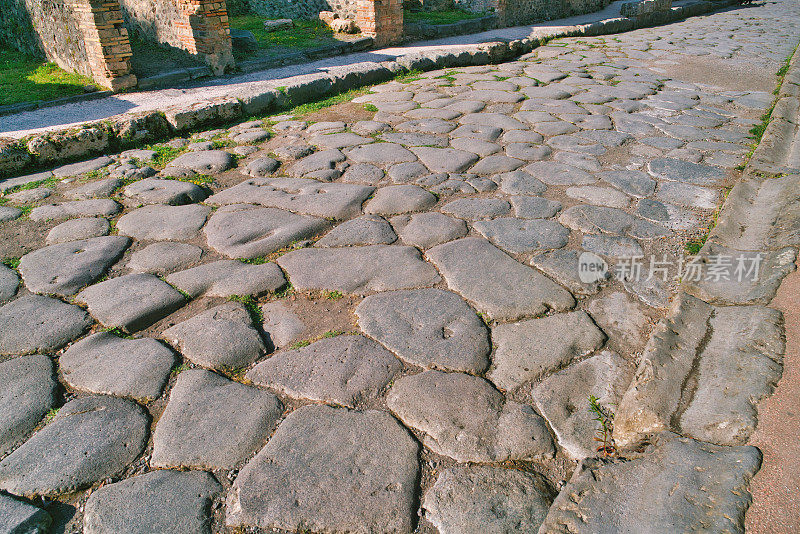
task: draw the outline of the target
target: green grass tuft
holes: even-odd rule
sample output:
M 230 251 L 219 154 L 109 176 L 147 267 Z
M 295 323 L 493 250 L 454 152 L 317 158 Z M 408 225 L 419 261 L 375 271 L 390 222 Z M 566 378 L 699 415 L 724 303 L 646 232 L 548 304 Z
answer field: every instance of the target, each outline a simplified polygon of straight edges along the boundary
M 20 257 L 13 257 L 11 258 L 7 258 L 2 260 L 0 263 L 10 268 L 15 270 L 18 269 L 20 261 Z
M 262 325 L 264 321 L 263 314 L 255 298 L 251 295 L 232 295 L 228 297 L 228 301 L 233 301 L 241 303 L 247 310 L 253 323 L 258 326 Z
M 418 11 L 404 10 L 404 22 L 413 23 L 418 23 L 434 25 L 442 25 L 451 24 L 465 20 L 469 20 L 486 16 L 486 13 L 475 13 L 460 9 L 451 9 L 447 10 L 427 11 Z

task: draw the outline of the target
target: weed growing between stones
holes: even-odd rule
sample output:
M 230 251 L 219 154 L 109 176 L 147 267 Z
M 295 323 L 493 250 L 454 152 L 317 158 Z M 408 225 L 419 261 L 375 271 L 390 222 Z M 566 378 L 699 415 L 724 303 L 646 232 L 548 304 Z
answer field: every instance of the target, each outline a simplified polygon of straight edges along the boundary
M 2 260 L 0 263 L 12 269 L 16 270 L 18 267 L 20 262 L 20 258 L 18 257 L 14 257 L 10 258 L 7 258 Z
M 173 367 L 171 371 L 171 376 L 176 376 L 180 374 L 182 372 L 191 368 L 190 364 L 186 362 L 183 362 Z
M 59 410 L 59 408 L 53 408 L 48 411 L 46 415 L 43 423 L 45 426 L 51 422 L 55 417 L 57 414 Z
M 152 163 L 155 168 L 164 168 L 168 163 L 176 158 L 186 150 L 183 148 L 175 148 L 163 145 L 150 145 L 145 148 L 156 152 L 156 155 L 153 159 Z
M 599 427 L 594 438 L 601 445 L 597 447 L 597 452 L 601 453 L 604 457 L 611 457 L 616 456 L 617 452 L 612 439 L 614 412 L 608 408 L 601 405 L 598 399 L 593 395 L 589 395 L 589 411 L 595 416 L 594 420 L 598 423 Z
M 255 299 L 252 295 L 232 295 L 228 297 L 228 301 L 233 301 L 241 303 L 245 307 L 249 314 L 251 320 L 255 325 L 259 326 L 263 324 L 264 320 L 263 314 Z
M 306 347 L 319 340 L 333 338 L 344 334 L 344 332 L 336 330 L 328 331 L 320 335 L 313 338 L 304 340 L 298 341 L 292 344 L 287 347 L 291 350 L 297 350 Z
M 343 103 L 351 101 L 353 99 L 368 93 L 371 86 L 354 89 L 335 95 L 319 101 L 298 105 L 290 109 L 289 114 L 299 117 L 330 107 Z
M 685 245 L 685 250 L 692 255 L 697 255 L 703 247 L 714 228 L 716 227 L 721 209 L 731 190 L 731 188 L 725 188 L 723 191 L 723 197 L 719 205 L 713 212 L 708 225 L 699 229 L 702 233 L 698 236 L 688 241 Z
M 418 69 L 414 69 L 404 74 L 399 74 L 393 79 L 398 82 L 406 84 L 410 83 L 424 79 L 424 76 L 422 71 Z
M 330 291 L 326 293 L 325 298 L 328 300 L 337 300 L 343 298 L 344 294 L 339 291 Z

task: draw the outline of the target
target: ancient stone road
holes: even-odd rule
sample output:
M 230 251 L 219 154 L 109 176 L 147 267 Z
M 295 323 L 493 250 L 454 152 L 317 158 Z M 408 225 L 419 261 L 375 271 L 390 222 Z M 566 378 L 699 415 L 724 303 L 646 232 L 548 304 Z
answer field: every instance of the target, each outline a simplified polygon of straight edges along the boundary
M 702 368 L 680 410 L 682 436 L 660 435 L 649 449 L 619 449 L 630 462 L 599 461 L 589 395 L 613 410 L 628 389 L 654 323 L 667 314 L 685 244 L 701 235 L 733 184 L 752 142 L 749 131 L 771 105 L 777 72 L 800 38 L 800 3 L 786 1 L 730 10 L 672 25 L 605 37 L 559 39 L 512 63 L 415 74 L 383 85 L 349 103 L 307 117 L 272 117 L 165 143 L 185 152 L 168 162 L 151 150 L 134 150 L 62 169 L 38 187 L 6 191 L 0 210 L 0 258 L 22 256 L 0 272 L 0 476 L 0 507 L 8 517 L 48 522 L 41 505 L 69 532 L 224 532 L 241 526 L 261 531 L 364 532 L 597 532 L 742 531 L 748 483 L 761 462 L 757 449 L 742 446 L 755 424 L 752 403 L 768 393 L 781 371 L 780 315 L 767 308 L 737 319 L 743 331 L 715 330 L 701 350 L 705 367 L 724 362 L 729 340 L 749 340 L 748 325 L 759 325 L 745 372 L 764 379 L 732 393 L 718 411 L 713 396 L 721 381 L 739 379 L 722 368 Z M 726 312 L 687 302 L 702 328 L 724 322 Z M 787 250 L 763 268 L 768 280 L 790 270 L 795 251 Z M 580 279 L 580 256 L 609 266 L 607 277 Z M 631 257 L 644 257 L 641 276 L 633 270 Z

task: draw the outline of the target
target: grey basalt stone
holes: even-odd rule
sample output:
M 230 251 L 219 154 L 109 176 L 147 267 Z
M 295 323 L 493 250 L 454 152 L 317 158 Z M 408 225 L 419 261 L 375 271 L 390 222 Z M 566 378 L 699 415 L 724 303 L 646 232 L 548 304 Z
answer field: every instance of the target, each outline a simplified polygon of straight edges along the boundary
M 472 164 L 478 161 L 479 157 L 474 153 L 448 148 L 422 147 L 413 147 L 412 150 L 423 164 L 433 173 L 443 172 L 452 173 L 457 173 L 466 171 Z
M 587 186 L 573 186 L 567 188 L 565 192 L 567 196 L 579 201 L 594 205 L 622 209 L 629 208 L 632 198 L 618 190 L 609 187 Z
M 264 177 L 269 175 L 276 171 L 280 166 L 280 162 L 270 157 L 262 157 L 249 162 L 244 169 L 244 173 L 253 177 Z
M 346 183 L 352 183 L 374 185 L 381 181 L 385 175 L 384 171 L 380 168 L 374 165 L 366 163 L 350 165 L 342 176 L 341 182 Z
M 648 326 L 650 321 L 641 304 L 629 298 L 622 292 L 614 292 L 603 297 L 592 301 L 586 308 L 593 318 L 603 331 L 608 333 L 611 345 L 616 345 L 619 349 L 633 353 L 640 351 L 644 346 L 647 340 Z
M 89 314 L 77 306 L 70 305 L 49 297 L 34 295 L 26 295 L 0 307 L 0 354 L 5 355 L 29 354 L 37 352 L 51 352 L 65 345 L 76 338 L 92 324 Z
M 113 216 L 121 210 L 121 206 L 113 200 L 109 199 L 94 199 L 90 200 L 84 200 L 72 201 L 34 207 L 29 216 L 31 220 L 36 221 L 56 220 L 77 217 Z
M 352 149 L 347 152 L 347 157 L 356 163 L 387 164 L 393 164 L 417 161 L 417 156 L 412 152 L 400 145 L 395 143 L 374 143 L 372 144 L 359 146 Z
M 49 530 L 52 523 L 52 517 L 44 510 L 23 501 L 4 494 L 0 494 L 0 531 L 15 534 L 46 534 Z
M 621 171 L 608 171 L 602 172 L 597 175 L 600 179 L 609 183 L 629 195 L 639 198 L 648 197 L 654 193 L 656 186 L 656 182 L 643 172 L 639 171 L 625 170 Z
M 92 493 L 86 503 L 82 525 L 86 534 L 109 534 L 113 533 L 146 534 L 157 532 L 179 532 L 189 534 L 206 534 L 211 532 L 212 513 L 211 508 L 212 499 L 222 491 L 222 487 L 211 474 L 204 472 L 182 472 L 157 470 L 102 487 Z
M 418 476 L 418 446 L 408 432 L 391 415 L 376 411 L 352 411 L 324 406 L 304 406 L 291 413 L 283 422 L 268 443 L 240 472 L 228 497 L 226 522 L 228 526 L 252 526 L 265 529 L 276 528 L 292 531 L 302 528 L 325 532 L 343 531 L 364 534 L 375 532 L 409 532 L 413 530 L 417 506 L 414 495 Z
M 462 219 L 472 219 L 470 220 L 489 218 L 495 217 L 506 214 L 510 211 L 510 204 L 506 200 L 498 198 L 460 198 L 449 202 L 441 207 L 441 211 Z
M 761 453 L 754 447 L 722 447 L 677 437 L 665 443 L 660 443 L 649 453 L 633 459 L 609 461 L 592 458 L 584 460 L 576 469 L 570 480 L 555 500 L 539 532 L 578 533 L 592 533 L 633 532 L 650 534 L 701 529 L 710 532 L 744 532 L 744 514 L 750 502 L 749 482 L 761 464 Z M 577 503 L 574 495 L 581 495 Z
M 232 381 L 209 371 L 193 369 L 181 372 L 171 392 L 168 404 L 157 424 L 153 438 L 153 451 L 151 464 L 156 467 L 187 467 L 221 469 L 230 469 L 253 454 L 264 442 L 282 414 L 283 406 L 276 396 L 268 392 Z
M 380 244 L 391 244 L 397 240 L 397 236 L 389 223 L 379 216 L 366 215 L 340 224 L 321 239 L 316 242 L 316 246 L 325 247 L 354 246 Z
M 564 186 L 575 185 L 589 185 L 597 182 L 596 178 L 582 169 L 561 163 L 549 161 L 538 161 L 528 165 L 522 170 L 549 185 L 560 185 Z
M 529 382 L 567 365 L 574 360 L 587 355 L 601 348 L 606 340 L 606 336 L 583 310 L 514 323 L 502 324 L 494 327 L 492 331 L 492 339 L 496 347 L 491 368 L 487 375 L 490 380 L 503 390 L 512 391 Z
M 525 161 L 504 155 L 490 155 L 482 158 L 468 170 L 469 172 L 480 175 L 494 175 L 499 173 L 512 172 L 525 164 Z
M 276 262 L 286 270 L 293 285 L 301 290 L 310 289 L 323 289 L 340 291 L 353 294 L 366 294 L 376 291 L 383 291 L 431 286 L 439 281 L 440 277 L 433 267 L 421 259 L 418 251 L 412 247 L 391 245 L 369 245 L 371 246 L 324 249 L 308 249 L 296 250 L 280 257 Z
M 275 263 L 253 264 L 248 264 L 235 260 L 220 260 L 173 273 L 166 277 L 166 281 L 194 298 L 204 295 L 211 297 L 221 297 L 225 298 L 234 295 L 250 295 L 257 296 L 274 291 L 285 285 L 286 281 L 282 271 Z
M 22 214 L 22 210 L 13 207 L 7 206 L 0 206 L 0 223 L 6 222 L 18 219 Z
M 54 375 L 53 363 L 48 356 L 33 355 L 8 360 L 0 364 L 0 455 L 4 455 L 28 436 L 52 407 L 56 400 L 57 382 Z
M 87 173 L 101 169 L 111 164 L 113 160 L 106 156 L 100 156 L 100 157 L 85 161 L 61 166 L 52 171 L 54 176 L 61 178 L 81 175 Z
M 14 494 L 27 497 L 40 496 L 51 496 L 86 488 L 95 482 L 118 474 L 139 456 L 144 449 L 147 441 L 149 421 L 143 409 L 131 401 L 105 396 L 89 396 L 70 401 L 62 407 L 51 421 L 12 453 L 0 462 L 0 488 Z
M 170 168 L 179 168 L 188 169 L 200 174 L 207 174 L 212 175 L 220 173 L 232 167 L 234 163 L 234 158 L 229 153 L 219 150 L 206 150 L 187 153 L 179 156 L 170 162 L 164 172 L 168 176 Z
M 309 140 L 310 144 L 317 146 L 323 149 L 342 149 L 348 147 L 367 144 L 373 142 L 373 139 L 361 136 L 351 132 L 342 132 L 340 133 L 322 133 L 317 135 L 313 135 Z
M 365 214 L 382 215 L 394 215 L 422 211 L 438 203 L 435 195 L 416 185 L 394 185 L 379 188 L 371 199 L 364 206 Z
M 295 212 L 324 218 L 347 219 L 361 214 L 361 205 L 374 191 L 374 187 L 349 184 L 320 182 L 315 180 L 299 178 L 262 178 L 243 181 L 237 185 L 213 195 L 206 200 L 208 204 L 220 206 L 230 204 L 250 203 L 268 207 L 279 208 Z
M 720 194 L 719 190 L 680 182 L 662 182 L 659 186 L 656 196 L 659 200 L 688 208 L 713 209 L 717 207 L 720 198 Z
M 120 234 L 129 236 L 139 240 L 167 240 L 180 241 L 194 238 L 205 223 L 208 216 L 211 212 L 210 206 L 195 205 L 181 206 L 167 206 L 157 205 L 147 206 L 128 212 L 117 220 L 116 228 Z
M 88 217 L 69 220 L 55 226 L 47 233 L 46 242 L 49 245 L 93 238 L 108 235 L 110 229 L 110 225 L 107 219 L 96 217 Z
M 259 333 L 252 325 L 248 310 L 239 302 L 228 302 L 194 316 L 165 330 L 162 337 L 178 348 L 185 357 L 198 364 L 213 369 L 236 369 L 247 367 L 266 353 L 266 349 Z
M 4 197 L 18 204 L 28 204 L 40 201 L 52 195 L 54 191 L 51 188 L 40 187 L 36 188 L 23 190 L 8 194 Z
M 175 206 L 191 204 L 204 200 L 207 196 L 206 192 L 196 184 L 175 180 L 165 180 L 154 178 L 148 178 L 129 184 L 123 191 L 123 195 L 129 200 L 125 203 L 142 204 L 165 204 Z
M 552 502 L 553 495 L 545 480 L 537 474 L 514 469 L 486 466 L 472 466 L 460 468 L 450 468 L 442 471 L 435 483 L 425 494 L 422 504 L 425 516 L 442 534 L 477 534 L 487 532 L 505 534 L 537 532 Z
M 405 183 L 412 182 L 430 173 L 430 171 L 422 164 L 417 161 L 413 161 L 411 162 L 399 163 L 389 167 L 387 173 L 390 179 L 395 183 Z
M 550 309 L 560 311 L 574 307 L 575 301 L 570 293 L 537 271 L 518 262 L 495 247 L 484 239 L 469 237 L 437 246 L 427 251 L 426 256 L 438 267 L 449 287 L 474 304 L 477 309 L 497 321 L 512 321 L 527 316 L 541 315 Z
M 398 379 L 387 396 L 387 406 L 407 425 L 423 433 L 423 444 L 435 452 L 452 458 L 460 462 L 498 462 L 548 457 L 553 455 L 554 449 L 551 437 L 542 418 L 529 406 L 509 401 L 486 380 L 470 375 L 432 370 Z
M 363 402 L 377 398 L 383 389 L 402 368 L 402 364 L 388 351 L 370 339 L 356 335 L 340 335 L 333 338 L 320 340 L 298 350 L 279 352 L 257 365 L 245 377 L 258 385 L 269 387 L 293 398 L 332 403 L 348 407 L 354 407 Z
M 102 332 L 90 336 L 72 345 L 59 359 L 59 364 L 64 380 L 70 387 L 92 393 L 128 397 L 142 401 L 149 401 L 160 397 L 176 359 L 172 351 L 154 339 L 146 338 L 126 340 L 107 332 Z
M 304 157 L 293 164 L 288 168 L 287 173 L 292 176 L 301 177 L 319 171 L 328 171 L 334 169 L 337 163 L 341 163 L 346 159 L 342 152 L 337 149 L 331 149 L 313 153 Z
M 288 307 L 284 302 L 278 301 L 265 303 L 260 309 L 264 319 L 262 326 L 269 340 L 275 349 L 282 348 L 301 338 L 307 332 L 307 328 L 299 316 Z
M 578 205 L 566 209 L 559 218 L 560 222 L 574 230 L 586 233 L 600 233 L 642 239 L 651 239 L 669 236 L 670 232 L 664 228 L 648 221 L 629 214 L 619 209 L 601 206 L 585 205 Z
M 553 217 L 561 210 L 563 206 L 560 202 L 550 200 L 540 197 L 521 195 L 515 195 L 510 198 L 515 214 L 518 218 L 525 219 L 545 219 Z
M 727 178 L 727 174 L 722 168 L 707 165 L 703 165 L 679 159 L 665 158 L 653 159 L 648 164 L 648 170 L 650 174 L 659 179 L 682 182 L 704 186 L 718 186 Z
M 0 302 L 10 299 L 12 297 L 16 294 L 19 284 L 19 279 L 16 272 L 4 265 L 0 264 Z
M 119 260 L 130 243 L 130 238 L 119 236 L 106 236 L 59 244 L 50 245 L 22 256 L 19 265 L 19 271 L 28 289 L 32 292 L 66 297 L 76 293 L 82 288 L 96 281 L 115 263 Z
M 75 188 L 71 189 L 65 193 L 65 196 L 74 200 L 83 200 L 97 198 L 106 198 L 110 196 L 120 187 L 125 183 L 121 178 L 105 178 L 107 179 L 96 180 Z
M 226 205 L 219 209 L 210 217 L 204 230 L 209 246 L 216 251 L 229 257 L 249 259 L 266 256 L 293 243 L 314 237 L 328 227 L 329 223 L 321 219 L 300 215 L 281 209 L 260 207 L 244 204 Z
M 120 328 L 129 333 L 144 329 L 175 311 L 186 303 L 185 297 L 168 284 L 150 274 L 129 274 L 96 284 L 80 292 L 75 298 L 75 302 L 86 305 L 93 316 L 106 327 Z
M 428 212 L 412 215 L 402 215 L 394 217 L 390 220 L 401 239 L 408 244 L 419 248 L 425 249 L 465 236 L 468 231 L 465 222 L 437 212 Z
M 518 170 L 513 172 L 503 173 L 493 178 L 498 183 L 501 191 L 508 194 L 515 195 L 537 195 L 547 191 L 547 186 L 538 179 L 527 172 Z
M 597 293 L 605 281 L 611 277 L 608 270 L 596 280 L 589 282 L 582 281 L 580 277 L 579 253 L 575 250 L 561 249 L 536 254 L 530 259 L 530 264 L 540 270 L 577 295 L 589 295 Z M 595 256 L 593 260 L 602 261 L 599 257 Z
M 138 272 L 157 274 L 165 274 L 180 269 L 185 269 L 200 261 L 203 254 L 202 248 L 190 244 L 170 242 L 155 242 L 131 254 L 130 259 L 126 265 L 133 272 Z
M 569 230 L 556 221 L 537 219 L 495 218 L 497 219 L 477 221 L 472 224 L 473 228 L 500 248 L 511 253 L 523 253 L 547 249 L 558 249 L 567 245 L 569 234 Z
M 616 406 L 627 387 L 634 369 L 616 353 L 605 351 L 573 365 L 546 378 L 533 388 L 533 395 L 537 408 L 553 430 L 559 444 L 570 458 L 577 460 L 597 455 L 598 443 L 595 439 L 598 425 L 594 415 L 589 409 L 588 394 L 596 396 L 600 404 L 607 407 Z
M 641 245 L 637 240 L 627 237 L 604 235 L 589 234 L 584 236 L 582 240 L 581 245 L 585 250 L 601 256 L 606 256 L 614 258 L 619 258 L 644 257 L 644 250 Z
M 356 309 L 360 327 L 366 334 L 380 342 L 404 360 L 423 367 L 467 372 L 477 374 L 485 371 L 488 366 L 489 343 L 486 327 L 472 309 L 456 294 L 438 289 L 421 289 L 405 291 L 388 292 L 367 297 Z

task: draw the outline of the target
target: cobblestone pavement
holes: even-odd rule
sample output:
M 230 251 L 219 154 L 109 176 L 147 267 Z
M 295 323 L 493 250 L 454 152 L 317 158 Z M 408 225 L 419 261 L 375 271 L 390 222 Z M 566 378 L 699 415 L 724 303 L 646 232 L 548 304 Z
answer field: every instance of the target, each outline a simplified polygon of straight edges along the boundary
M 323 532 L 613 532 L 742 531 L 750 479 L 761 464 L 758 449 L 743 446 L 755 425 L 753 403 L 770 392 L 781 371 L 780 313 L 765 307 L 715 307 L 694 298 L 678 302 L 693 321 L 669 325 L 645 344 L 674 297 L 676 272 L 647 277 L 651 254 L 675 267 L 687 242 L 701 235 L 733 183 L 752 141 L 747 135 L 772 103 L 775 74 L 800 39 L 800 4 L 779 1 L 611 37 L 560 39 L 508 64 L 425 73 L 386 83 L 351 102 L 301 118 L 274 117 L 170 141 L 156 150 L 134 150 L 58 169 L 38 187 L 6 191 L 0 214 L 0 258 L 22 257 L 0 272 L 0 464 L 0 521 L 46 525 L 51 517 L 68 532 L 318 531 Z M 671 425 L 644 449 L 631 428 L 615 429 L 623 461 L 599 458 L 589 396 L 639 422 L 654 406 L 640 362 L 675 344 L 674 333 L 683 332 L 700 368 L 675 386 Z M 722 285 L 726 303 L 741 291 L 767 304 L 781 276 L 794 266 L 793 248 L 766 257 L 758 284 Z M 579 256 L 610 265 L 608 277 L 579 278 Z M 645 256 L 643 276 L 631 272 L 631 256 Z M 718 295 L 703 277 L 694 293 Z

